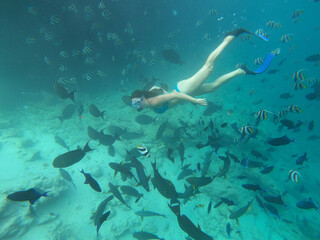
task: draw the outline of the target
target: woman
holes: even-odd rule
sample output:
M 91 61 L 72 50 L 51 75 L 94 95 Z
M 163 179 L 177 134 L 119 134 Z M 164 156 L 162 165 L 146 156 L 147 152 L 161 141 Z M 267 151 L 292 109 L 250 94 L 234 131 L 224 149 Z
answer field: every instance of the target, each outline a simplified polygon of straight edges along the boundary
M 205 98 L 195 98 L 191 96 L 197 96 L 213 92 L 230 80 L 237 76 L 246 74 L 253 75 L 264 72 L 269 66 L 274 56 L 278 54 L 279 50 L 268 54 L 260 68 L 255 71 L 248 70 L 245 65 L 241 64 L 238 65 L 238 69 L 220 77 L 213 82 L 208 84 L 204 84 L 205 81 L 209 76 L 213 69 L 215 61 L 222 52 L 236 37 L 243 33 L 254 34 L 244 29 L 238 29 L 226 34 L 226 36 L 221 44 L 210 54 L 203 67 L 194 75 L 190 78 L 180 81 L 176 84 L 173 91 L 169 93 L 158 87 L 152 87 L 149 91 L 137 90 L 132 93 L 131 98 L 133 107 L 140 111 L 145 108 L 150 108 L 157 113 L 162 113 L 182 101 L 187 101 L 201 105 L 207 105 L 207 102 Z M 262 37 L 265 41 L 266 39 L 262 36 L 255 34 L 259 37 Z

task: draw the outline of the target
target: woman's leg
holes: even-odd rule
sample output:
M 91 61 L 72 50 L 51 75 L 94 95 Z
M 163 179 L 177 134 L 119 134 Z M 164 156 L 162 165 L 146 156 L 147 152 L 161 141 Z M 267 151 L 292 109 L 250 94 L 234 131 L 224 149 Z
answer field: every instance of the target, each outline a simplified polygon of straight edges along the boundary
M 206 62 L 202 68 L 194 75 L 190 78 L 185 80 L 179 81 L 177 84 L 178 89 L 182 92 L 191 95 L 203 84 L 213 70 L 213 66 L 217 58 L 228 45 L 234 39 L 238 36 L 244 33 L 247 33 L 252 34 L 252 33 L 242 28 L 240 28 L 226 34 L 226 36 L 223 41 L 209 56 L 206 61 Z
M 191 95 L 203 84 L 213 70 L 213 66 L 217 58 L 221 53 L 227 46 L 235 37 L 236 36 L 227 36 L 219 46 L 210 54 L 205 63 L 203 67 L 195 74 L 190 78 L 180 81 L 177 84 L 179 90 L 184 93 Z
M 245 70 L 241 69 L 243 68 L 238 68 L 238 69 L 224 75 L 220 77 L 213 82 L 208 84 L 204 84 L 197 89 L 194 93 L 193 95 L 196 96 L 203 95 L 215 91 L 221 86 L 229 81 L 235 77 L 246 74 Z

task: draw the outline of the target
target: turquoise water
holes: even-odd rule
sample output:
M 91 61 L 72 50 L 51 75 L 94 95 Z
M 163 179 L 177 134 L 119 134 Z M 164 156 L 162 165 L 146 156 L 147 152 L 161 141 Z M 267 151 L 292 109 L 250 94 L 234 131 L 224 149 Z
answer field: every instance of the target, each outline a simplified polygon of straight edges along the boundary
M 140 1 L 130 0 L 98 1 L 1 1 L 0 6 L 1 37 L 0 92 L 0 239 L 134 239 L 133 233 L 143 231 L 157 235 L 161 239 L 186 239 L 191 228 L 181 229 L 176 217 L 169 207 L 170 199 L 163 197 L 149 180 L 149 192 L 132 178 L 122 181 L 120 172 L 116 175 L 108 163 L 129 164 L 127 150 L 133 152 L 141 163 L 147 178 L 156 179 L 151 163 L 157 161 L 157 168 L 161 176 L 171 181 L 178 193 L 184 193 L 188 177 L 200 177 L 206 162 L 212 160 L 205 177 L 214 177 L 212 182 L 197 189 L 191 186 L 194 194 L 188 198 L 179 196 L 181 214 L 186 215 L 192 223 L 214 239 L 229 239 L 226 229 L 227 223 L 231 225 L 230 239 L 320 239 L 318 207 L 320 203 L 319 154 L 319 88 L 320 60 L 306 61 L 307 56 L 319 54 L 320 28 L 319 1 L 234 1 L 230 2 L 194 1 Z M 236 64 L 245 63 L 250 70 L 258 69 L 255 60 L 280 47 L 280 52 L 266 72 L 255 76 L 246 75 L 235 78 L 211 94 L 203 96 L 216 107 L 206 115 L 207 107 L 186 103 L 177 106 L 159 115 L 148 109 L 138 112 L 124 102 L 125 97 L 155 79 L 155 85 L 166 84 L 170 92 L 178 81 L 190 77 L 201 68 L 209 54 L 221 43 L 226 33 L 240 27 L 254 32 L 260 28 L 270 35 L 268 43 L 252 35 L 241 35 L 230 44 L 219 57 L 207 82 L 212 82 L 220 76 L 236 69 Z M 108 202 L 103 213 L 110 211 L 109 218 L 102 224 L 97 238 L 97 228 L 91 218 L 101 202 L 111 195 L 109 183 L 117 186 L 120 192 L 123 185 L 131 186 L 144 196 L 139 198 L 121 194 L 129 208 L 115 198 Z M 94 150 L 86 153 L 81 161 L 64 168 L 72 178 L 74 185 L 64 179 L 52 163 L 60 155 L 73 150 L 83 153 L 82 149 L 90 139 L 89 146 Z M 29 201 L 12 201 L 12 193 L 36 188 L 40 193 L 48 192 L 48 197 L 42 197 L 30 207 Z M 104 144 L 88 136 L 88 126 L 111 136 L 113 143 Z M 58 82 L 70 91 L 75 91 L 75 102 L 59 97 L 53 86 Z M 168 48 L 178 53 L 184 64 L 178 65 L 166 60 L 160 52 Z M 192 174 L 178 181 L 182 168 L 178 147 L 182 143 L 185 149 L 183 167 L 188 166 Z M 242 164 L 230 158 L 230 166 L 225 177 L 216 176 L 223 169 L 224 159 L 228 151 L 236 156 Z M 96 180 L 101 188 L 101 192 L 97 192 L 84 182 L 86 178 L 80 173 L 82 169 Z M 294 142 L 281 146 L 271 146 L 268 141 L 286 135 Z M 275 117 L 279 111 L 296 104 L 303 112 L 290 112 L 284 117 Z M 295 90 L 292 75 L 300 70 L 303 88 Z M 241 134 L 238 130 L 244 126 L 251 126 L 254 133 L 239 141 Z M 252 200 L 251 207 L 235 221 L 230 214 L 246 206 Z M 135 212 L 140 210 L 151 211 L 164 215 L 140 218 Z M 104 112 L 104 118 L 94 117 L 90 111 L 91 103 Z M 286 206 L 268 202 L 266 197 L 280 195 Z M 224 204 L 214 208 L 222 196 L 237 203 L 231 207 Z M 257 123 L 255 114 L 261 110 L 267 110 L 268 118 Z M 310 198 L 315 208 L 303 209 L 298 204 Z M 139 154 L 137 146 L 143 145 L 150 151 L 150 158 Z M 254 191 L 245 189 L 242 184 L 258 184 L 263 190 Z M 296 170 L 300 179 L 296 182 L 289 178 L 289 170 Z M 167 122 L 162 138 L 156 139 L 158 128 Z M 199 148 L 199 143 L 206 144 L 209 136 L 216 137 L 213 144 Z M 141 182 L 134 164 L 130 169 L 136 179 Z M 270 173 L 262 174 L 261 170 L 269 166 L 275 167 Z M 300 164 L 295 162 L 307 152 L 307 160 Z M 174 163 L 168 159 L 168 148 L 173 150 Z M 279 24 L 279 28 L 267 27 L 269 20 Z M 244 166 L 247 158 L 259 167 Z M 278 217 L 267 208 L 268 204 L 277 209 Z M 291 121 L 292 129 L 284 126 L 284 118 Z M 68 147 L 62 147 L 56 137 L 60 137 Z M 147 114 L 142 124 L 136 117 Z M 296 10 L 300 10 L 300 16 L 291 17 Z M 257 198 L 263 199 L 264 208 L 259 205 Z M 311 93 L 316 93 L 313 100 L 306 98 Z M 209 201 L 212 201 L 212 210 L 208 213 Z M 286 34 L 287 41 L 283 42 L 279 39 Z M 279 96 L 288 92 L 288 99 Z M 213 129 L 207 127 L 212 119 Z

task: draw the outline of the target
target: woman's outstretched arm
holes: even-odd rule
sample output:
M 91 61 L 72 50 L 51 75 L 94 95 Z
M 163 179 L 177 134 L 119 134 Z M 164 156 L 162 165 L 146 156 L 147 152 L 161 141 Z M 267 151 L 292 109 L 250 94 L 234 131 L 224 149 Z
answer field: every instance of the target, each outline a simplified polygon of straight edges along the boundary
M 148 99 L 148 102 L 152 105 L 154 106 L 161 105 L 172 100 L 182 100 L 201 105 L 207 105 L 207 102 L 205 98 L 199 99 L 197 99 L 186 94 L 173 91 L 173 92 Z

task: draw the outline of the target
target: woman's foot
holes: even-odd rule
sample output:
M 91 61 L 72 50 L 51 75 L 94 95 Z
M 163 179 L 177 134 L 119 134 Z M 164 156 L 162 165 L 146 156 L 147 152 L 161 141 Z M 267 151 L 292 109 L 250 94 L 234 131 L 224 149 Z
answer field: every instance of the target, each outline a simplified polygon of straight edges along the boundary
M 245 33 L 252 34 L 251 32 L 243 28 L 238 28 L 240 29 L 236 29 L 232 31 L 225 34 L 226 38 L 228 36 L 232 36 L 237 37 L 242 34 Z
M 256 75 L 256 73 L 248 69 L 245 64 L 238 64 L 237 67 L 241 69 L 245 72 L 246 75 Z

